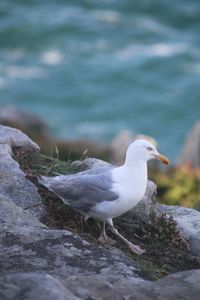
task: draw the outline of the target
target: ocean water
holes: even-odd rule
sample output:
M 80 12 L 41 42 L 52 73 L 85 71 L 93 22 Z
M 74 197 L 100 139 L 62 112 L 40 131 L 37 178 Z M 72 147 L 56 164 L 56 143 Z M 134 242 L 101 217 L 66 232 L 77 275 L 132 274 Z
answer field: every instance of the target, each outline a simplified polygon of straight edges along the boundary
M 94 140 L 110 141 L 120 130 L 128 129 L 137 133 L 141 133 L 153 136 L 158 142 L 161 150 L 173 160 L 178 156 L 187 134 L 195 122 L 200 119 L 200 0 L 142 0 L 138 1 L 130 0 L 75 0 L 71 1 L 57 0 L 0 0 L 0 106 L 13 104 L 20 108 L 35 113 L 47 121 L 55 135 L 66 138 L 88 137 Z

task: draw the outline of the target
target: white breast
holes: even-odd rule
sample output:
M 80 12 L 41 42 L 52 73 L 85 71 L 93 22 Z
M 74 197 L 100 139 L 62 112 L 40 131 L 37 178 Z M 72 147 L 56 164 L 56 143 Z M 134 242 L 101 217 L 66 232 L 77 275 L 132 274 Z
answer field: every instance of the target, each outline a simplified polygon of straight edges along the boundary
M 112 174 L 112 178 L 114 183 L 112 189 L 116 193 L 120 196 L 116 200 L 112 201 L 104 201 L 96 205 L 92 211 L 91 216 L 97 219 L 104 220 L 116 217 L 121 215 L 135 207 L 138 203 L 143 197 L 146 190 L 147 180 L 147 171 L 145 167 L 141 169 L 141 165 L 138 169 L 133 172 L 127 170 L 122 167 L 114 169 Z

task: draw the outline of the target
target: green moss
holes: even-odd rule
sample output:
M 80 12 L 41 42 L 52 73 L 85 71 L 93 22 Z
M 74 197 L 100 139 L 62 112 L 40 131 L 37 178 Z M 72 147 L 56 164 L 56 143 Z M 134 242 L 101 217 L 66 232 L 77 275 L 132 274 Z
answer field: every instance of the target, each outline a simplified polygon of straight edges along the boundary
M 58 156 L 54 157 L 48 156 L 41 154 L 38 153 L 29 155 L 24 154 L 20 152 L 15 152 L 15 158 L 19 163 L 20 164 L 22 169 L 26 172 L 27 175 L 36 176 L 42 175 L 49 176 L 54 176 L 58 174 L 62 174 L 66 175 L 76 171 L 72 166 L 71 167 L 70 161 L 61 161 L 58 157 Z
M 142 275 L 146 278 L 152 280 L 156 280 L 165 276 L 169 274 L 168 266 L 167 265 L 167 269 L 165 265 L 164 265 L 161 267 L 157 265 L 150 260 L 146 259 L 147 260 L 138 257 L 136 260 L 138 266 L 141 270 L 142 271 Z

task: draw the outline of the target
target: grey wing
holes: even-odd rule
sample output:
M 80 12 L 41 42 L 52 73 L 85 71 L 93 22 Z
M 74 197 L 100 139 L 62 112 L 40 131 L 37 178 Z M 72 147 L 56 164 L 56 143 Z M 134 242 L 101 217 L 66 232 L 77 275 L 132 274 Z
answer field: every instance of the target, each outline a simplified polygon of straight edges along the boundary
M 75 209 L 80 211 L 87 212 L 98 203 L 105 201 L 113 201 L 117 199 L 118 195 L 111 190 L 112 186 L 111 174 L 108 171 L 104 173 L 94 174 L 83 173 L 73 175 L 65 176 L 58 176 L 54 178 L 43 177 L 39 181 L 49 189 L 53 192 L 66 203 Z

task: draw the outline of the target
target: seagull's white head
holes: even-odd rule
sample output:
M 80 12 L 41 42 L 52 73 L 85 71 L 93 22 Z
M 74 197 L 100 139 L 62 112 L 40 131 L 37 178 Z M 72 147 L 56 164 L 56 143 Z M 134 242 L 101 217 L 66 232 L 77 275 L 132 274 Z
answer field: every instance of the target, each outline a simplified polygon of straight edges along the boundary
M 126 162 L 130 163 L 132 161 L 144 161 L 146 162 L 152 159 L 157 159 L 161 161 L 161 162 L 165 164 L 169 164 L 169 159 L 165 156 L 164 156 L 159 153 L 154 145 L 148 141 L 143 139 L 137 139 L 129 146 L 126 155 Z

